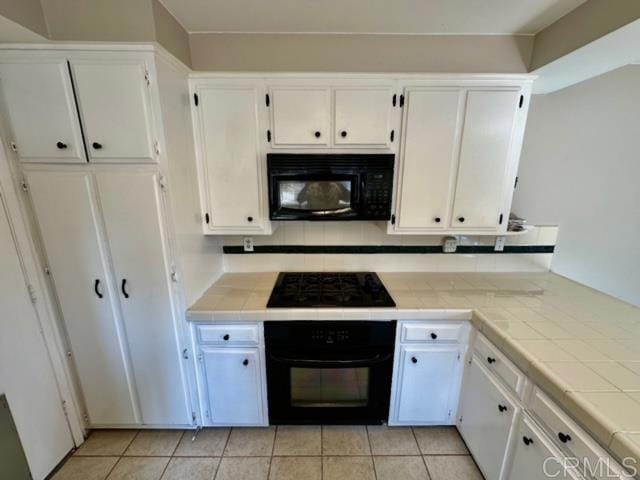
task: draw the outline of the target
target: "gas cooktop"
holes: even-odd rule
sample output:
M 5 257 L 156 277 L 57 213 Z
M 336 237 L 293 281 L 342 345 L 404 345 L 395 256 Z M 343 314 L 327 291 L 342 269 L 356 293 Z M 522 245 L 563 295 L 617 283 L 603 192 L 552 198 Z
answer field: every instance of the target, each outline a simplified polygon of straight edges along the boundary
M 267 305 L 268 308 L 323 308 L 340 307 L 344 308 L 395 307 L 396 305 L 376 273 L 368 272 L 283 272 L 279 274 Z

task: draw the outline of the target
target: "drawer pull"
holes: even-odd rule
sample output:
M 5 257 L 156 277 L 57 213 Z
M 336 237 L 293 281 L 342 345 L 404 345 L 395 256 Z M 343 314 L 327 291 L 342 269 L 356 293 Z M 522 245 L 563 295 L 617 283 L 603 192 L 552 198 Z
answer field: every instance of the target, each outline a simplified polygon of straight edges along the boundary
M 430 335 L 433 340 L 436 340 L 438 337 L 436 333 L 431 333 Z
M 572 437 L 568 434 L 564 434 L 563 432 L 559 432 L 558 435 L 558 437 L 561 442 L 566 444 L 566 443 L 571 441 L 572 439 Z
M 411 357 L 412 364 L 413 362 L 414 364 L 418 362 L 417 358 L 415 357 Z
M 528 446 L 534 443 L 534 440 L 528 437 L 524 436 L 523 437 L 523 441 L 526 446 Z
M 496 359 L 492 357 L 487 357 L 487 362 L 490 364 L 492 364 L 496 362 Z
M 498 408 L 500 412 L 504 412 L 508 410 L 508 407 L 504 405 L 499 404 L 498 407 Z
M 223 337 L 223 340 L 228 341 L 230 338 L 229 334 L 225 334 Z
M 249 360 L 248 359 L 244 359 L 242 363 L 245 367 L 246 366 L 249 364 Z

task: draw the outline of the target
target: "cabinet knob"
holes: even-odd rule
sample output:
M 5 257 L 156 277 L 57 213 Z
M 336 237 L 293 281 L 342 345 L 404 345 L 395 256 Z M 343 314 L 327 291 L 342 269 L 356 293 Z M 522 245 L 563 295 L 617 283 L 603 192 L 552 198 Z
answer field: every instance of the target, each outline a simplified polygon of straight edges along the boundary
M 441 222 L 441 218 L 439 217 L 435 217 L 434 220 L 436 223 L 440 223 Z
M 496 362 L 496 359 L 492 357 L 487 357 L 487 362 L 490 364 L 492 364 Z
M 225 334 L 223 337 L 223 340 L 228 341 L 230 337 L 229 334 Z
M 461 217 L 463 216 L 459 217 L 458 216 L 458 220 L 460 223 L 464 223 L 465 221 L 465 217 Z
M 248 216 L 247 219 L 248 222 L 252 222 L 253 221 L 253 217 L 252 216 Z
M 430 337 L 434 340 L 435 340 L 439 337 L 438 336 L 437 334 L 432 332 L 430 335 Z
M 568 434 L 564 434 L 563 432 L 559 432 L 558 435 L 559 440 L 563 443 L 566 443 L 572 440 L 571 436 Z
M 415 357 L 411 357 L 412 364 L 413 362 L 414 364 L 418 362 L 417 358 Z
M 500 405 L 499 403 L 498 408 L 500 412 L 504 412 L 508 410 L 507 406 L 503 405 Z
M 68 145 L 62 142 L 58 141 L 56 144 L 57 148 L 60 149 L 67 149 Z
M 529 445 L 534 443 L 533 439 L 529 438 L 530 437 L 523 436 L 523 441 L 526 446 L 530 446 Z
M 245 367 L 246 366 L 249 364 L 249 360 L 248 359 L 244 359 L 242 363 Z
M 93 142 L 92 145 L 93 148 L 97 150 L 102 149 L 102 144 L 101 144 L 97 142 Z
M 315 131 L 314 135 L 316 138 L 320 138 L 321 136 L 321 132 L 319 131 Z
M 342 138 L 348 137 L 347 136 L 347 131 L 343 130 L 340 134 Z

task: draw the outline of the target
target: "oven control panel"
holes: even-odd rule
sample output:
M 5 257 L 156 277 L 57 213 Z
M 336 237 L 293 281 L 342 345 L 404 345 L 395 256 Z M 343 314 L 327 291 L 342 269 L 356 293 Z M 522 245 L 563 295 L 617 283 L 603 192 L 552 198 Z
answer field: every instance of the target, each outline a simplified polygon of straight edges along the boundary
M 314 343 L 333 344 L 339 344 L 348 343 L 351 339 L 351 331 L 348 329 L 315 329 L 311 331 L 311 339 Z

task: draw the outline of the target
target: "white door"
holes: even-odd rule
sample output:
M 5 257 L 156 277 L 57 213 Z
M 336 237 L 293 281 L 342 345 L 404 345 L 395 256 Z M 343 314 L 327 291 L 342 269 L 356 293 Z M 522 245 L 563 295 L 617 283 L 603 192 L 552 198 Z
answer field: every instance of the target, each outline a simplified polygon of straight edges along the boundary
M 204 368 L 208 401 L 210 424 L 215 425 L 264 425 L 264 420 L 259 349 L 255 347 L 241 348 L 222 348 L 202 347 L 201 351 Z
M 517 412 L 516 405 L 478 361 L 474 356 L 468 368 L 464 381 L 460 401 L 460 418 L 458 428 L 476 462 L 487 479 L 496 480 L 500 479 L 510 434 Z
M 402 346 L 400 350 L 400 358 L 397 365 L 398 371 L 397 377 L 395 424 L 435 424 L 440 425 L 451 424 L 455 421 L 453 417 L 455 405 L 456 389 L 459 383 L 457 374 L 460 364 L 459 349 L 456 345 L 446 346 L 437 346 Z
M 459 166 L 451 227 L 463 229 L 497 229 L 501 215 L 503 215 L 502 221 L 506 223 L 509 212 L 500 211 L 506 194 L 511 194 L 513 185 L 505 185 L 512 149 L 512 140 L 520 90 L 472 90 L 468 92 L 466 110 L 460 150 Z
M 71 60 L 71 66 L 77 91 L 79 107 L 83 123 L 89 156 L 91 162 L 155 162 L 154 134 L 147 69 L 147 64 L 142 60 L 138 59 L 111 61 L 110 60 Z
M 258 232 L 264 229 L 266 219 L 263 214 L 263 170 L 258 135 L 258 99 L 260 92 L 256 86 L 249 85 L 244 87 L 218 87 L 202 86 L 198 88 L 199 105 L 196 109 L 200 142 L 200 157 L 205 180 L 204 184 L 206 208 L 208 217 L 207 230 L 214 232 L 225 233 L 236 231 Z
M 461 91 L 450 89 L 408 89 L 405 94 L 406 98 L 399 179 L 396 231 L 417 232 L 446 229 L 449 224 L 449 213 L 456 173 L 459 133 L 461 126 Z
M 320 147 L 329 146 L 331 141 L 330 118 L 331 107 L 330 102 L 330 89 L 321 87 L 294 88 L 282 87 L 273 87 L 271 91 L 272 139 L 272 147 L 289 146 L 315 146 Z
M 166 244 L 161 193 L 157 173 L 98 173 L 96 177 L 100 201 L 103 212 L 106 231 L 129 348 L 142 416 L 143 424 L 191 424 L 191 418 L 180 347 L 177 336 L 179 325 L 174 316 L 174 307 L 170 282 L 170 267 Z
M 334 103 L 335 107 L 334 118 L 334 144 L 342 146 L 352 145 L 357 146 L 387 147 L 390 143 L 392 113 L 393 109 L 393 92 L 391 87 L 372 87 L 368 88 L 335 88 L 334 93 Z
M 41 171 L 26 173 L 35 212 L 42 237 L 57 296 L 61 309 L 91 425 L 117 425 L 138 423 L 135 402 L 135 393 L 127 362 L 126 338 L 121 325 L 115 314 L 118 305 L 111 287 L 113 281 L 108 274 L 108 253 L 101 239 L 101 226 L 91 175 L 83 173 Z
M 14 140 L 20 160 L 24 162 L 85 162 L 85 154 L 76 106 L 66 59 L 52 59 L 35 63 L 26 63 L 20 62 L 0 64 L 0 80 Z
M 0 392 L 5 394 L 28 462 L 32 477 L 43 480 L 74 446 L 70 431 L 64 413 L 54 373 L 40 327 L 40 322 L 30 298 L 26 277 L 21 264 L 21 256 L 13 236 L 12 229 L 4 201 L 0 193 L 0 277 L 0 303 L 2 307 L 0 318 Z
M 566 465 L 571 465 L 571 462 L 566 462 L 563 456 L 552 444 L 542 432 L 527 416 L 523 416 L 519 424 L 515 437 L 515 449 L 509 474 L 506 478 L 510 480 L 570 479 L 576 480 L 582 477 L 572 468 L 562 468 Z

